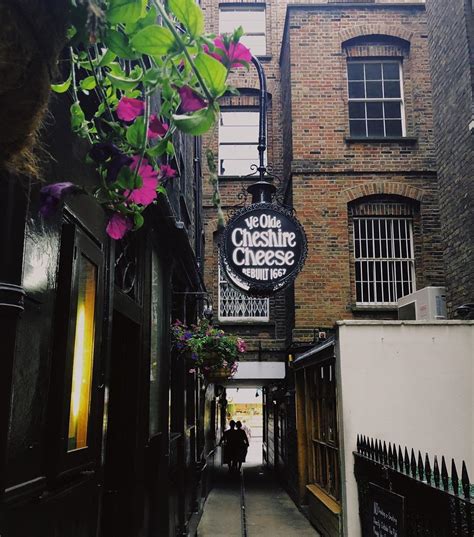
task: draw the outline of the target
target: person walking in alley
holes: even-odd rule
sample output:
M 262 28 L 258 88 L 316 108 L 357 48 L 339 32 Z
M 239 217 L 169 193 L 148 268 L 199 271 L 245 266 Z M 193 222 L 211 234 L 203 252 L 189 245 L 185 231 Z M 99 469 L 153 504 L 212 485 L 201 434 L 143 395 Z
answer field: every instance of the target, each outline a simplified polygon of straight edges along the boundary
M 222 437 L 219 443 L 219 446 L 223 446 L 223 463 L 228 465 L 228 470 L 230 474 L 236 467 L 237 439 L 236 434 L 237 436 L 236 423 L 233 419 L 229 423 L 229 428 L 224 432 Z
M 247 435 L 245 431 L 242 427 L 242 423 L 239 421 L 237 421 L 236 426 L 237 428 L 235 438 L 236 436 L 236 448 L 235 452 L 236 456 L 236 468 L 239 473 L 243 462 L 245 462 L 249 445 L 249 441 Z

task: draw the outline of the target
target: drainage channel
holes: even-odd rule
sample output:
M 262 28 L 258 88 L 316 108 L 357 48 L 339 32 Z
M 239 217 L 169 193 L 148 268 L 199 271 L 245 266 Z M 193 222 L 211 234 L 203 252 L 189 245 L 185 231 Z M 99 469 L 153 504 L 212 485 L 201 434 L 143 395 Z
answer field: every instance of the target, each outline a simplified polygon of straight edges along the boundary
M 241 515 L 241 537 L 248 537 L 247 526 L 246 512 L 245 497 L 245 491 L 244 472 L 241 468 L 240 477 L 240 493 Z

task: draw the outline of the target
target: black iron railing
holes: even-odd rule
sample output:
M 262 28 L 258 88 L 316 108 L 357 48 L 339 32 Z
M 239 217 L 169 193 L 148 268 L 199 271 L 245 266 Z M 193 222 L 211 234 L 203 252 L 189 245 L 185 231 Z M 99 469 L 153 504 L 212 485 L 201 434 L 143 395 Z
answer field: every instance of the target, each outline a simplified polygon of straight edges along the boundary
M 435 537 L 474 537 L 474 487 L 470 482 L 466 464 L 462 462 L 460 479 L 454 459 L 451 463 L 451 471 L 449 475 L 444 455 L 440 465 L 435 455 L 432 463 L 428 454 L 423 457 L 420 451 L 416 455 L 414 450 L 402 449 L 400 445 L 380 441 L 358 435 L 355 456 L 355 475 L 357 480 L 362 531 L 364 537 L 375 535 L 394 535 L 410 537 L 426 536 Z

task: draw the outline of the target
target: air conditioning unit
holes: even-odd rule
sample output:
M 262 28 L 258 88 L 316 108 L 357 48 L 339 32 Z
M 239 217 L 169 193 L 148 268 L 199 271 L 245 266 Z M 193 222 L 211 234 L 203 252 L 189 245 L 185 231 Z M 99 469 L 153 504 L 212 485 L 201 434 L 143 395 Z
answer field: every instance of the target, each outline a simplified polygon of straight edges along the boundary
M 427 321 L 436 320 L 442 320 L 447 318 L 446 311 L 446 294 L 445 287 L 427 287 L 405 296 L 398 300 L 398 320 L 423 320 Z

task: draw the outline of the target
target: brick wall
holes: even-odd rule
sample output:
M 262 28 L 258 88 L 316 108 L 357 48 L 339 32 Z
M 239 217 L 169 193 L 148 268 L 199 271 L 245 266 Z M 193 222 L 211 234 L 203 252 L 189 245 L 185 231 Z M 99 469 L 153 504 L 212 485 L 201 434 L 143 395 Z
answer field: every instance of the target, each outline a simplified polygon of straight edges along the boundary
M 373 5 L 369 6 L 314 5 L 289 7 L 284 39 L 288 47 L 281 56 L 283 102 L 290 102 L 292 123 L 291 150 L 285 149 L 285 167 L 292 180 L 293 204 L 308 236 L 309 252 L 305 268 L 295 282 L 295 327 L 292 339 L 301 342 L 312 340 L 314 327 L 331 327 L 336 320 L 355 317 L 394 318 L 397 310 L 373 307 L 369 310 L 355 307 L 354 264 L 351 252 L 351 230 L 348 214 L 348 202 L 374 195 L 397 196 L 417 204 L 418 212 L 414 222 L 416 288 L 444 284 L 440 240 L 437 184 L 432 119 L 431 92 L 426 21 L 424 6 Z M 349 139 L 347 80 L 347 57 L 403 57 L 403 67 L 406 135 L 410 140 L 386 143 L 355 142 Z M 377 41 L 373 36 L 390 36 Z
M 271 302 L 271 321 L 268 325 L 228 327 L 248 337 L 255 355 L 265 358 L 281 356 L 293 333 L 296 342 L 312 340 L 314 328 L 332 327 L 336 320 L 355 316 L 393 317 L 395 312 L 352 312 L 353 292 L 347 205 L 356 191 L 360 197 L 372 193 L 386 192 L 418 200 L 420 212 L 416 248 L 417 286 L 442 283 L 437 215 L 436 177 L 424 6 L 413 2 L 406 6 L 395 6 L 386 1 L 363 5 L 310 2 L 307 7 L 291 6 L 286 2 L 266 2 L 267 56 L 261 59 L 266 74 L 270 99 L 268 121 L 268 161 L 277 175 L 294 188 L 292 194 L 298 217 L 302 222 L 308 235 L 310 250 L 306 267 L 296 281 L 295 292 L 279 293 Z M 407 133 L 412 139 L 410 143 L 374 144 L 348 143 L 346 56 L 364 56 L 369 53 L 390 56 L 404 55 L 405 97 L 407 112 Z M 211 293 L 217 310 L 217 291 L 216 218 L 204 165 L 204 209 L 206 240 L 206 284 Z M 241 202 L 238 194 L 253 181 L 224 178 L 220 181 L 220 191 L 225 211 Z M 353 40 L 372 32 L 397 36 L 401 39 L 396 45 L 371 45 L 371 51 Z M 256 73 L 252 66 L 249 71 L 240 68 L 230 80 L 239 89 L 258 89 Z M 219 3 L 214 0 L 203 0 L 208 32 L 218 33 Z M 223 100 L 222 105 L 256 105 L 255 95 L 244 95 Z M 203 138 L 203 148 L 218 152 L 218 126 Z
M 474 118 L 474 72 L 474 19 L 470 0 L 427 0 L 427 10 L 433 84 L 433 97 L 440 191 L 440 210 L 446 274 L 448 311 L 452 317 L 457 306 L 474 301 L 474 132 L 468 127 Z

